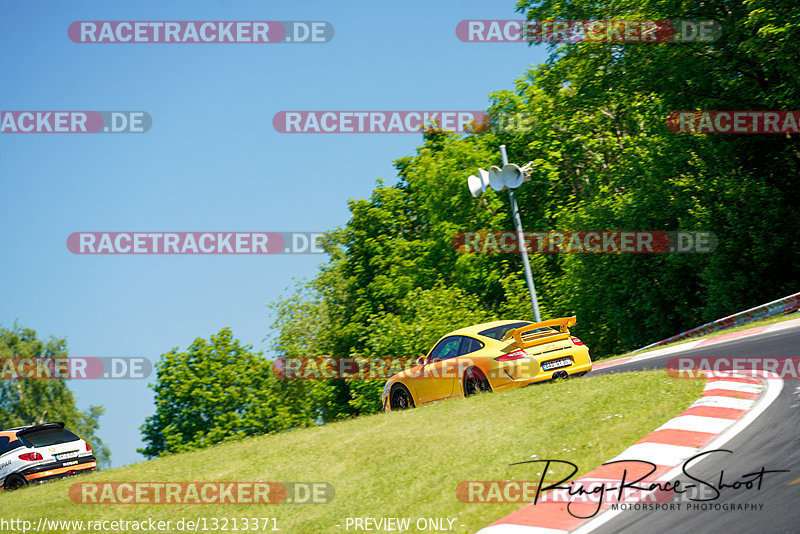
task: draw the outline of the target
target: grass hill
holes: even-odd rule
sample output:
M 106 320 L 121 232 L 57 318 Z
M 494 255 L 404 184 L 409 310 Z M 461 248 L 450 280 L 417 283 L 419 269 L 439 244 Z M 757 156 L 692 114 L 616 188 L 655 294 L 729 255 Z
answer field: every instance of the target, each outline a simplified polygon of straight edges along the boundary
M 700 396 L 704 381 L 672 379 L 663 370 L 582 378 L 450 401 L 403 412 L 366 416 L 331 424 L 220 444 L 204 450 L 185 453 L 6 493 L 0 493 L 0 519 L 26 519 L 38 524 L 39 519 L 80 521 L 145 520 L 172 520 L 205 518 L 210 528 L 212 518 L 227 519 L 227 531 L 235 533 L 233 518 L 238 518 L 237 528 L 243 532 L 241 518 L 277 518 L 266 526 L 290 533 L 346 533 L 346 518 L 411 518 L 412 532 L 417 518 L 450 518 L 454 532 L 473 532 L 521 506 L 517 504 L 469 504 L 458 501 L 455 490 L 459 482 L 474 480 L 539 480 L 538 464 L 509 467 L 511 463 L 535 459 L 566 459 L 580 466 L 579 475 L 597 467 L 679 412 Z M 75 504 L 69 499 L 69 488 L 77 482 L 169 481 L 326 482 L 334 486 L 336 495 L 329 504 L 218 505 L 212 504 L 129 505 Z M 73 527 L 50 525 L 51 532 L 83 532 Z M 120 527 L 117 532 L 137 532 Z

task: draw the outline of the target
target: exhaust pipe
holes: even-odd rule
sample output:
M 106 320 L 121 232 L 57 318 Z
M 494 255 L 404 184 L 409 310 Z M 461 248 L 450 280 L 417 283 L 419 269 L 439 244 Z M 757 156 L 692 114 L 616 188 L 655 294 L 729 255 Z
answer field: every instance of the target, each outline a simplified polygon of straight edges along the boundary
M 554 373 L 553 372 L 552 378 L 555 379 L 561 379 L 559 378 L 567 379 L 569 375 L 568 374 L 567 372 L 562 370 L 563 371 L 558 371 Z

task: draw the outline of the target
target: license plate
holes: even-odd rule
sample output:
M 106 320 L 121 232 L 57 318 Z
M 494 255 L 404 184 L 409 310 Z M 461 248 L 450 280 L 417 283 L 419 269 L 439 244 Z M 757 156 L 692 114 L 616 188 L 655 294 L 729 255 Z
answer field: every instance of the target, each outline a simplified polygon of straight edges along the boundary
M 544 371 L 570 366 L 573 362 L 568 358 L 560 358 L 562 359 L 548 361 L 543 363 L 542 367 Z
M 69 459 L 77 457 L 78 453 L 76 452 L 67 452 L 69 453 L 64 453 L 55 455 L 55 459 L 58 461 Z

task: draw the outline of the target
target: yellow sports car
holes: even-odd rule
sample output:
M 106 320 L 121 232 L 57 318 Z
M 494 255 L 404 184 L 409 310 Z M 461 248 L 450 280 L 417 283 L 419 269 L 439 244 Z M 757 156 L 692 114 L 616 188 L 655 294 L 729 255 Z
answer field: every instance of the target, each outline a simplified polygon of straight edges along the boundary
M 476 325 L 451 332 L 440 339 L 426 356 L 418 358 L 415 366 L 394 375 L 387 381 L 382 396 L 383 409 L 388 411 L 405 409 L 440 400 L 466 396 L 482 391 L 495 391 L 516 388 L 553 379 L 586 375 L 592 367 L 588 348 L 577 337 L 571 336 L 568 328 L 576 323 L 576 316 L 533 323 L 522 321 L 498 321 Z

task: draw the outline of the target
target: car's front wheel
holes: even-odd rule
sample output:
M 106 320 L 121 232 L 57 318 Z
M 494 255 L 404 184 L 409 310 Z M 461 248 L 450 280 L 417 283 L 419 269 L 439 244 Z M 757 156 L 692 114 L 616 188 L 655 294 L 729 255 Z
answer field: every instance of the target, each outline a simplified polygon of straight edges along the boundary
M 492 390 L 488 380 L 480 370 L 475 368 L 471 368 L 466 371 L 463 384 L 465 397 L 467 397 L 482 392 L 491 392 Z
M 4 489 L 7 491 L 11 491 L 15 490 L 20 489 L 28 485 L 28 481 L 23 477 L 19 475 L 11 475 L 6 478 L 4 485 Z
M 407 388 L 401 384 L 397 384 L 392 388 L 390 396 L 390 406 L 392 411 L 409 409 L 415 407 L 413 399 Z

